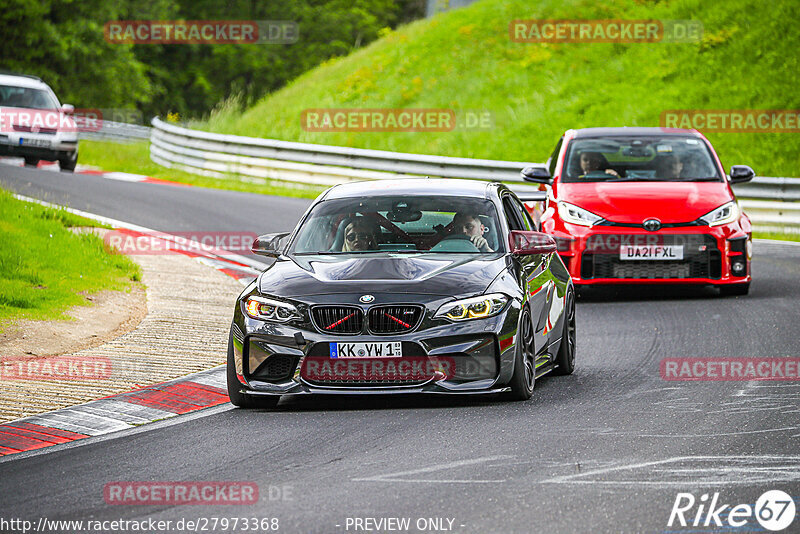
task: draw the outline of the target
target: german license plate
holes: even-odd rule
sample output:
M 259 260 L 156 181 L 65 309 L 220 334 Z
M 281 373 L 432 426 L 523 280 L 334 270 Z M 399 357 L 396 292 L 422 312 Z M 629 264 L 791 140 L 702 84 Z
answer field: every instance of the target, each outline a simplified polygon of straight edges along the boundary
M 683 245 L 623 245 L 620 249 L 620 260 L 651 260 L 655 261 L 676 260 L 682 260 L 684 257 Z
M 330 354 L 330 358 L 340 359 L 375 358 L 398 358 L 402 357 L 402 343 L 398 341 L 390 342 L 350 343 L 329 343 Z
M 49 139 L 29 138 L 20 138 L 19 143 L 22 146 L 29 146 L 49 148 L 51 146 L 51 142 Z

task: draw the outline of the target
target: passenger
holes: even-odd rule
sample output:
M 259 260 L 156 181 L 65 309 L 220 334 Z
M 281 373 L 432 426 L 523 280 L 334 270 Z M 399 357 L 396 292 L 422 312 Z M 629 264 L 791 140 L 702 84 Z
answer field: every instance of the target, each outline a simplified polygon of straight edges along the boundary
M 658 163 L 658 173 L 660 178 L 678 178 L 682 176 L 683 167 L 683 163 L 676 155 L 667 155 Z
M 452 222 L 453 233 L 462 233 L 469 237 L 470 241 L 482 252 L 494 252 L 483 235 L 487 230 L 476 213 L 464 211 L 456 213 Z
M 611 168 L 606 159 L 600 152 L 585 151 L 580 153 L 580 159 L 579 161 L 583 177 L 591 171 L 605 171 L 605 173 L 615 176 L 620 176 L 615 170 Z
M 363 217 L 359 217 L 348 224 L 345 228 L 343 245 L 342 246 L 342 251 L 358 251 L 377 250 L 377 238 L 378 228 L 375 224 Z

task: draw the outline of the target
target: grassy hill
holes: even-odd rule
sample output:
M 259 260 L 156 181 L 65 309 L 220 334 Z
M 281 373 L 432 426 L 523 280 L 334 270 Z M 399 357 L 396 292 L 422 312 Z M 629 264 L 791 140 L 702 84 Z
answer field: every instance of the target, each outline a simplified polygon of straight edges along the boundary
M 796 22 L 796 3 L 785 1 L 731 0 L 725 3 L 700 0 L 614 0 L 604 5 L 588 0 L 484 0 L 467 7 L 402 27 L 354 54 L 319 66 L 243 112 L 225 104 L 200 127 L 219 132 L 306 142 L 443 155 L 543 162 L 565 129 L 595 126 L 658 126 L 662 110 L 677 109 L 800 109 L 800 91 L 798 87 L 800 28 Z M 669 43 L 516 43 L 509 38 L 509 23 L 516 19 L 691 19 L 701 21 L 705 30 L 701 42 L 679 44 Z M 301 130 L 301 113 L 308 108 L 444 108 L 491 113 L 494 126 L 484 130 L 458 128 L 449 132 L 367 132 L 321 133 Z M 800 176 L 800 133 L 731 133 L 705 132 L 717 149 L 725 165 L 750 164 L 759 175 Z

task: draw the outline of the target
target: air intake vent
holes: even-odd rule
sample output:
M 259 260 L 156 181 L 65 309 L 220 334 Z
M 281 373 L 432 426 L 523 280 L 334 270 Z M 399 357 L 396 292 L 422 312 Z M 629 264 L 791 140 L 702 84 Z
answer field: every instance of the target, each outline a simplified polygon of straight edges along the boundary
M 394 306 L 380 306 L 371 308 L 368 313 L 368 326 L 371 333 L 378 334 L 388 334 L 408 332 L 414 329 L 422 316 L 422 307 L 413 305 L 396 305 Z
M 321 331 L 326 333 L 347 334 L 358 334 L 362 332 L 363 326 L 363 313 L 361 309 L 356 307 L 338 306 L 319 306 L 312 308 L 312 314 L 315 325 Z

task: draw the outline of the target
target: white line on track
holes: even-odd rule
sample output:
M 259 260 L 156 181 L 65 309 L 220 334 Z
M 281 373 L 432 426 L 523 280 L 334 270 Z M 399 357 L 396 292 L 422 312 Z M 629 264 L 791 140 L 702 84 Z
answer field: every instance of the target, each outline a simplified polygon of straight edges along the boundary
M 504 460 L 513 459 L 513 456 L 503 455 L 499 455 L 458 461 L 422 468 L 367 477 L 352 478 L 351 481 L 358 482 L 409 482 L 413 483 L 417 482 L 430 483 L 500 483 L 505 482 L 505 479 L 488 480 L 470 479 L 443 479 L 397 478 L 402 476 L 430 473 L 456 468 L 499 460 Z

